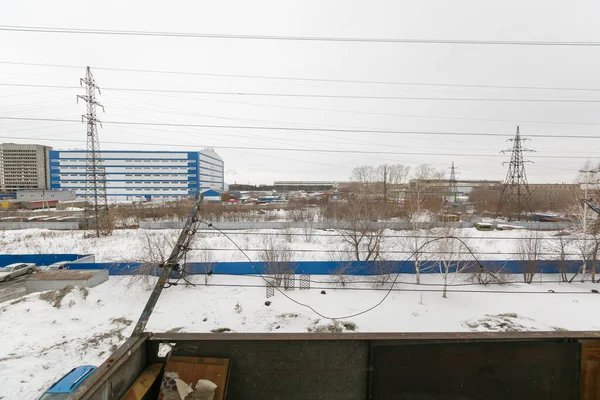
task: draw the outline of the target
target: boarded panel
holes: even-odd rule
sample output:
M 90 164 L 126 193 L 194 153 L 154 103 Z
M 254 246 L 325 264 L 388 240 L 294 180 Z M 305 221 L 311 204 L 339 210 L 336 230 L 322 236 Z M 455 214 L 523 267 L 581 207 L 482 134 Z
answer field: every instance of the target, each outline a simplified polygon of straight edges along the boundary
M 223 400 L 225 397 L 229 365 L 229 360 L 224 359 L 189 357 L 173 357 L 167 364 L 165 368 L 165 375 L 170 372 L 177 373 L 180 379 L 189 385 L 194 389 L 196 382 L 200 379 L 205 379 L 217 384 L 214 400 Z M 159 398 L 162 399 L 162 392 Z
M 268 341 L 199 341 L 181 342 L 173 349 L 174 354 L 180 356 L 200 356 L 223 357 L 231 359 L 231 367 L 227 397 L 231 399 L 255 400 L 315 400 L 324 399 L 365 400 L 367 392 L 367 377 L 368 347 L 367 342 L 334 340 L 328 341 L 292 341 L 288 340 Z
M 469 343 L 374 345 L 372 353 L 372 399 L 425 400 L 431 399 L 462 400 L 483 400 L 526 399 L 563 400 L 578 399 L 579 383 L 579 357 L 580 345 L 576 343 L 566 343 L 558 342 L 507 342 Z
M 581 365 L 580 392 L 580 400 L 595 400 L 600 399 L 600 341 L 582 340 Z

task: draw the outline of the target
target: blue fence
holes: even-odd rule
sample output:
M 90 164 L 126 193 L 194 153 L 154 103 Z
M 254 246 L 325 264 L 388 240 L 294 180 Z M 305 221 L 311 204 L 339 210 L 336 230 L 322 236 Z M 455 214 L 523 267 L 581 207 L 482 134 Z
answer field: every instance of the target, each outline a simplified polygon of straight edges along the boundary
M 14 263 L 34 263 L 39 266 L 52 264 L 56 262 L 67 261 L 75 261 L 86 256 L 82 255 L 76 254 L 0 254 L 0 267 L 2 267 Z
M 374 275 L 382 272 L 415 274 L 415 266 L 413 261 L 357 262 L 307 261 L 291 262 L 290 267 L 298 274 L 326 275 L 335 273 L 342 267 L 348 275 Z M 245 275 L 265 272 L 266 262 L 257 262 L 253 264 L 249 262 L 220 262 L 218 263 L 187 263 L 184 268 L 192 274 L 203 274 L 209 271 L 215 274 Z M 137 273 L 142 264 L 138 263 L 78 263 L 69 265 L 68 269 L 108 269 L 110 275 L 129 275 Z M 494 272 L 501 271 L 505 273 L 522 273 L 523 268 L 528 268 L 527 262 L 515 260 L 505 261 L 501 260 L 491 261 L 487 260 L 480 263 L 487 269 Z M 534 266 L 537 272 L 550 273 L 558 273 L 561 268 L 561 261 L 538 261 Z M 421 273 L 435 273 L 441 271 L 436 261 L 421 262 Z M 573 273 L 577 272 L 582 264 L 580 260 L 563 261 L 562 267 L 568 272 Z M 466 267 L 466 272 L 479 270 L 479 266 L 472 262 L 460 261 L 459 268 Z M 455 269 L 455 263 L 451 270 Z
M 382 272 L 415 274 L 415 261 L 347 262 L 323 261 L 299 261 L 290 263 L 289 267 L 299 274 L 325 275 L 337 273 L 342 268 L 347 275 L 374 275 Z M 193 274 L 202 274 L 210 271 L 215 274 L 245 275 L 265 272 L 266 262 L 218 262 L 216 263 L 189 263 L 185 265 L 186 270 Z M 62 261 L 75 261 L 87 256 L 76 254 L 0 254 L 0 266 L 21 262 L 34 263 L 39 266 Z M 138 263 L 74 263 L 68 265 L 68 269 L 108 269 L 110 275 L 129 275 L 137 273 L 142 264 Z M 535 263 L 536 272 L 551 273 L 558 273 L 562 268 L 571 273 L 577 272 L 582 264 L 582 260 L 570 260 L 561 262 L 557 260 L 544 260 Z M 484 260 L 480 263 L 491 271 L 501 271 L 507 273 L 521 273 L 523 269 L 529 267 L 526 261 L 512 260 Z M 422 273 L 435 273 L 440 271 L 438 263 L 434 261 L 421 262 L 420 269 Z M 459 261 L 459 268 L 466 268 L 470 272 L 479 268 L 477 264 L 471 261 Z M 451 264 L 451 270 L 455 270 L 457 261 Z

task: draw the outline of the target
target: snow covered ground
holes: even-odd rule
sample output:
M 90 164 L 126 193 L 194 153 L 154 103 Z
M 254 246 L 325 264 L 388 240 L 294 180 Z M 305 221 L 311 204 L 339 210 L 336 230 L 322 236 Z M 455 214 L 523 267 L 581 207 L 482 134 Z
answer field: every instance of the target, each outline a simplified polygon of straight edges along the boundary
M 600 330 L 600 321 L 594 317 L 600 301 L 599 295 L 590 291 L 598 285 L 587 283 L 560 284 L 550 283 L 525 285 L 515 276 L 515 283 L 507 286 L 452 286 L 447 298 L 442 298 L 439 275 L 432 274 L 421 277 L 425 285 L 415 286 L 415 275 L 400 276 L 396 290 L 381 305 L 366 314 L 344 318 L 369 308 L 382 300 L 386 292 L 372 282 L 350 284 L 344 289 L 329 276 L 312 276 L 311 290 L 286 292 L 291 298 L 314 308 L 320 315 L 277 292 L 266 306 L 266 290 L 260 276 L 214 276 L 207 287 L 201 275 L 193 278 L 198 287 L 176 286 L 165 289 L 148 325 L 148 331 L 210 332 L 215 329 L 227 329 L 239 332 L 303 332 L 327 329 L 333 318 L 342 322 L 341 329 L 363 331 L 421 331 L 592 330 Z M 72 367 L 81 364 L 99 364 L 129 336 L 149 295 L 155 278 L 111 277 L 109 281 L 95 288 L 35 294 L 0 304 L 0 399 L 34 399 Z M 151 248 L 154 256 L 169 254 L 179 230 L 115 230 L 112 236 L 98 239 L 84 239 L 81 231 L 22 230 L 0 232 L 0 250 L 4 253 L 68 253 L 95 254 L 98 262 L 138 261 L 147 260 Z M 227 232 L 238 245 L 247 250 L 252 260 L 261 260 L 261 250 L 276 245 L 291 250 L 293 260 L 341 260 L 350 258 L 337 250 L 344 249 L 342 238 L 334 231 L 290 229 L 286 230 L 235 231 Z M 528 232 L 522 230 L 483 232 L 472 229 L 459 229 L 452 234 L 463 237 L 480 259 L 518 259 L 518 240 Z M 214 232 L 199 232 L 193 246 L 196 250 L 189 253 L 188 261 L 246 261 L 245 257 L 224 235 Z M 415 234 L 409 231 L 387 231 L 383 249 L 387 260 L 404 260 L 408 254 L 404 236 Z M 541 232 L 548 252 L 556 242 L 555 232 Z M 427 233 L 430 238 L 445 232 L 433 230 Z M 460 275 L 452 283 L 463 284 L 466 278 Z M 436 258 L 434 247 L 427 258 Z M 349 277 L 349 281 L 368 278 Z M 553 279 L 544 274 L 544 281 Z
M 112 236 L 100 238 L 83 238 L 83 231 L 53 231 L 37 229 L 0 231 L 0 251 L 13 254 L 46 253 L 66 253 L 95 254 L 97 262 L 111 262 L 146 261 L 151 248 L 155 252 L 168 254 L 180 232 L 179 230 L 155 230 L 131 229 L 115 230 Z M 288 249 L 292 252 L 292 260 L 297 261 L 328 260 L 349 260 L 351 256 L 339 233 L 333 230 L 318 230 L 288 229 L 286 230 L 261 230 L 227 231 L 232 240 L 245 250 L 252 260 L 260 260 L 261 249 L 276 247 Z M 519 230 L 480 232 L 473 228 L 453 230 L 452 234 L 462 238 L 480 259 L 496 260 L 501 259 L 519 259 L 518 242 L 523 235 L 528 235 L 530 231 Z M 216 231 L 198 232 L 193 245 L 194 249 L 212 249 L 190 251 L 187 261 L 248 261 L 228 238 Z M 386 230 L 382 248 L 383 258 L 389 260 L 405 260 L 415 247 L 405 236 L 415 235 L 414 231 L 398 231 Z M 544 242 L 544 253 L 551 253 L 548 258 L 558 253 L 556 232 L 539 232 L 540 237 Z M 443 235 L 447 232 L 440 229 L 433 229 L 429 231 L 420 231 L 420 244 L 424 243 L 427 239 Z M 425 254 L 422 259 L 435 258 L 437 249 L 433 246 L 424 249 Z M 567 249 L 570 258 L 580 259 L 575 245 L 571 244 Z M 461 249 L 462 257 L 469 257 L 466 251 Z
M 311 290 L 285 292 L 291 298 L 314 308 L 317 312 L 345 323 L 344 330 L 369 331 L 427 332 L 440 331 L 577 330 L 600 330 L 600 321 L 595 316 L 600 298 L 590 290 L 598 285 L 587 283 L 558 284 L 552 283 L 526 285 L 518 282 L 507 286 L 456 286 L 449 288 L 448 298 L 443 298 L 440 291 L 441 276 L 432 274 L 422 278 L 424 282 L 433 286 L 418 286 L 401 283 L 395 287 L 406 291 L 394 291 L 380 306 L 365 314 L 350 318 L 344 316 L 357 313 L 378 303 L 387 293 L 383 290 L 354 290 L 375 288 L 373 283 L 351 283 L 347 290 L 329 281 L 332 277 L 314 276 Z M 88 290 L 76 288 L 66 293 L 52 291 L 30 295 L 0 305 L 0 389 L 0 399 L 34 399 L 72 367 L 82 364 L 99 364 L 129 336 L 150 293 L 154 278 L 111 277 L 108 282 Z M 209 332 L 214 329 L 226 328 L 238 332 L 304 332 L 326 328 L 332 321 L 318 315 L 277 292 L 267 307 L 266 290 L 260 277 L 214 276 L 209 283 L 215 286 L 205 286 L 202 275 L 192 278 L 198 286 L 175 286 L 165 289 L 147 327 L 147 331 Z M 400 281 L 414 282 L 414 275 L 399 276 Z M 464 283 L 462 276 L 453 283 Z M 509 293 L 494 293 L 497 289 Z M 454 290 L 476 291 L 467 293 Z

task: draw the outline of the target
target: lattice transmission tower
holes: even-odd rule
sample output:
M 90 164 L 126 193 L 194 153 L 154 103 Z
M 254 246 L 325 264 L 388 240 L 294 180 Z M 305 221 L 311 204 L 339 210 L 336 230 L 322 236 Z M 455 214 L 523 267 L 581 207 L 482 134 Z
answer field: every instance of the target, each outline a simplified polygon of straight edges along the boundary
M 82 121 L 86 121 L 87 131 L 86 178 L 85 185 L 85 215 L 86 237 L 94 236 L 99 237 L 112 234 L 112 225 L 110 221 L 108 205 L 106 193 L 106 175 L 99 152 L 99 141 L 97 129 L 98 122 L 102 126 L 100 121 L 96 118 L 96 106 L 101 107 L 104 112 L 104 108 L 96 99 L 96 91 L 101 94 L 100 89 L 96 84 L 90 68 L 88 65 L 86 72 L 86 76 L 80 79 L 80 85 L 85 87 L 86 91 L 85 95 L 78 95 L 77 100 L 81 99 L 85 101 L 87 106 L 86 110 L 86 114 L 82 115 Z
M 458 189 L 456 174 L 456 169 L 453 161 L 452 163 L 449 182 L 448 181 L 450 196 L 451 194 L 454 203 L 457 203 Z
M 523 142 L 529 140 L 520 136 L 519 126 L 518 125 L 515 137 L 507 140 L 513 143 L 512 148 L 501 151 L 501 153 L 506 153 L 511 152 L 511 158 L 509 162 L 504 162 L 503 165 L 509 164 L 508 171 L 504 182 L 497 209 L 496 216 L 498 216 L 509 207 L 508 214 L 510 220 L 513 215 L 519 220 L 522 218 L 524 212 L 532 215 L 531 202 L 531 193 L 528 184 L 525 169 L 525 163 L 532 162 L 524 160 L 523 155 L 524 152 L 534 152 L 523 147 Z

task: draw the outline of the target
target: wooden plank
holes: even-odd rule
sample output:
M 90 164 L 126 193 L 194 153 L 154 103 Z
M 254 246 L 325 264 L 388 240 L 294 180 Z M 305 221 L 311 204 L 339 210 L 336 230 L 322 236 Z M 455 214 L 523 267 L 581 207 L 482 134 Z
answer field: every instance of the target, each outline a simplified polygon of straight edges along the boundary
M 176 356 L 172 356 L 169 360 L 169 362 L 182 362 L 198 364 L 217 365 L 221 365 L 229 367 L 230 360 L 223 358 L 208 358 L 196 357 Z
M 167 364 L 165 368 L 165 374 L 170 372 L 177 373 L 180 379 L 193 387 L 199 379 L 205 379 L 213 382 L 217 385 L 214 400 L 223 400 L 225 397 L 227 380 L 228 376 L 230 359 L 190 357 L 183 357 L 173 356 Z M 162 392 L 158 399 L 164 398 Z
M 600 399 L 600 341 L 594 340 L 584 340 L 580 342 L 582 346 L 581 355 L 580 393 L 580 400 L 593 400 Z
M 150 389 L 156 380 L 160 373 L 164 364 L 151 364 L 145 368 L 142 372 L 130 387 L 121 400 L 141 400 L 146 394 Z

